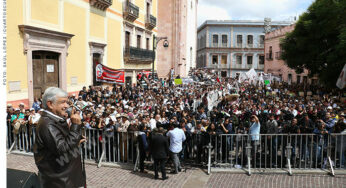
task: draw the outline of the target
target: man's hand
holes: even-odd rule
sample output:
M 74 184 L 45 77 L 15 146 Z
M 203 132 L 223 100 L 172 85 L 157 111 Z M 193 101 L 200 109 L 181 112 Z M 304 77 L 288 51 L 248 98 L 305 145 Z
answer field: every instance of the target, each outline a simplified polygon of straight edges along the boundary
M 79 113 L 74 109 L 76 108 L 72 108 L 71 115 L 71 119 L 70 117 L 72 124 L 74 124 L 81 125 L 82 121 L 81 123 L 81 118 Z
M 78 145 L 78 147 L 81 143 L 86 142 L 86 137 L 82 135 L 82 139 L 80 141 Z

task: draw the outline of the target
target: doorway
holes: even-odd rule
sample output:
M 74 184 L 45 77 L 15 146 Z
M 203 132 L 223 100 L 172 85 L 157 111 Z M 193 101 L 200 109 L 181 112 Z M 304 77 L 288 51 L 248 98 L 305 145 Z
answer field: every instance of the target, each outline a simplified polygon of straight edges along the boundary
M 45 90 L 49 87 L 59 87 L 59 56 L 60 54 L 52 52 L 44 51 L 34 51 L 33 53 L 32 51 L 33 73 L 33 86 L 34 98 L 41 98 Z
M 98 63 L 102 63 L 101 60 L 101 54 L 97 53 L 93 53 L 93 59 L 92 57 L 93 61 L 93 84 L 94 86 L 101 85 L 101 83 L 96 81 L 96 62 Z

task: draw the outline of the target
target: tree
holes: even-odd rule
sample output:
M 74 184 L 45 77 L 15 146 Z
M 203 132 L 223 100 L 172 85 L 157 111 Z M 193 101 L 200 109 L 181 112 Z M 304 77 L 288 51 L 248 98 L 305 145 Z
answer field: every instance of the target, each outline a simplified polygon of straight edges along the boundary
M 307 11 L 300 16 L 293 31 L 287 34 L 285 38 L 281 41 L 282 49 L 282 58 L 290 68 L 295 69 L 297 73 L 301 73 L 305 67 L 305 69 L 309 70 L 309 76 L 318 75 L 320 82 L 324 84 L 328 87 L 336 87 L 335 84 L 340 73 L 346 61 L 346 0 L 317 0 L 312 4 L 311 4 Z

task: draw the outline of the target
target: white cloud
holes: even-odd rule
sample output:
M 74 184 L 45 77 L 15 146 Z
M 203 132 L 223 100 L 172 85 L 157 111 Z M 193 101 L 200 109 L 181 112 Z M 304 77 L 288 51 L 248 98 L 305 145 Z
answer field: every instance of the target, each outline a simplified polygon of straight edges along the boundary
M 218 19 L 223 20 L 231 18 L 235 20 L 262 20 L 266 17 L 270 17 L 273 20 L 292 20 L 294 16 L 298 15 L 305 11 L 307 8 L 314 0 L 199 0 L 198 11 L 198 25 L 202 24 L 206 20 L 214 19 Z
M 227 10 L 221 7 L 211 5 L 202 3 L 201 2 L 198 6 L 198 25 L 202 24 L 205 20 L 227 20 L 231 19 L 231 18 Z

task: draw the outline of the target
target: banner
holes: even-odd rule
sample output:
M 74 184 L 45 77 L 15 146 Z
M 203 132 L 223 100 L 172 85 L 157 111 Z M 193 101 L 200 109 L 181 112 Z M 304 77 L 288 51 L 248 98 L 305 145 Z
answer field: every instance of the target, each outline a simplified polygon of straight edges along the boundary
M 339 89 L 343 89 L 345 87 L 346 83 L 346 64 L 345 64 L 342 71 L 341 72 L 337 81 L 336 85 Z
M 270 80 L 264 80 L 264 84 L 266 85 L 270 85 Z
M 125 73 L 124 71 L 120 71 L 113 69 L 112 69 L 101 64 L 97 62 L 96 63 L 96 81 L 101 82 L 114 83 L 123 84 L 125 80 Z
M 182 79 L 174 79 L 174 81 L 175 85 L 179 85 L 183 84 Z

